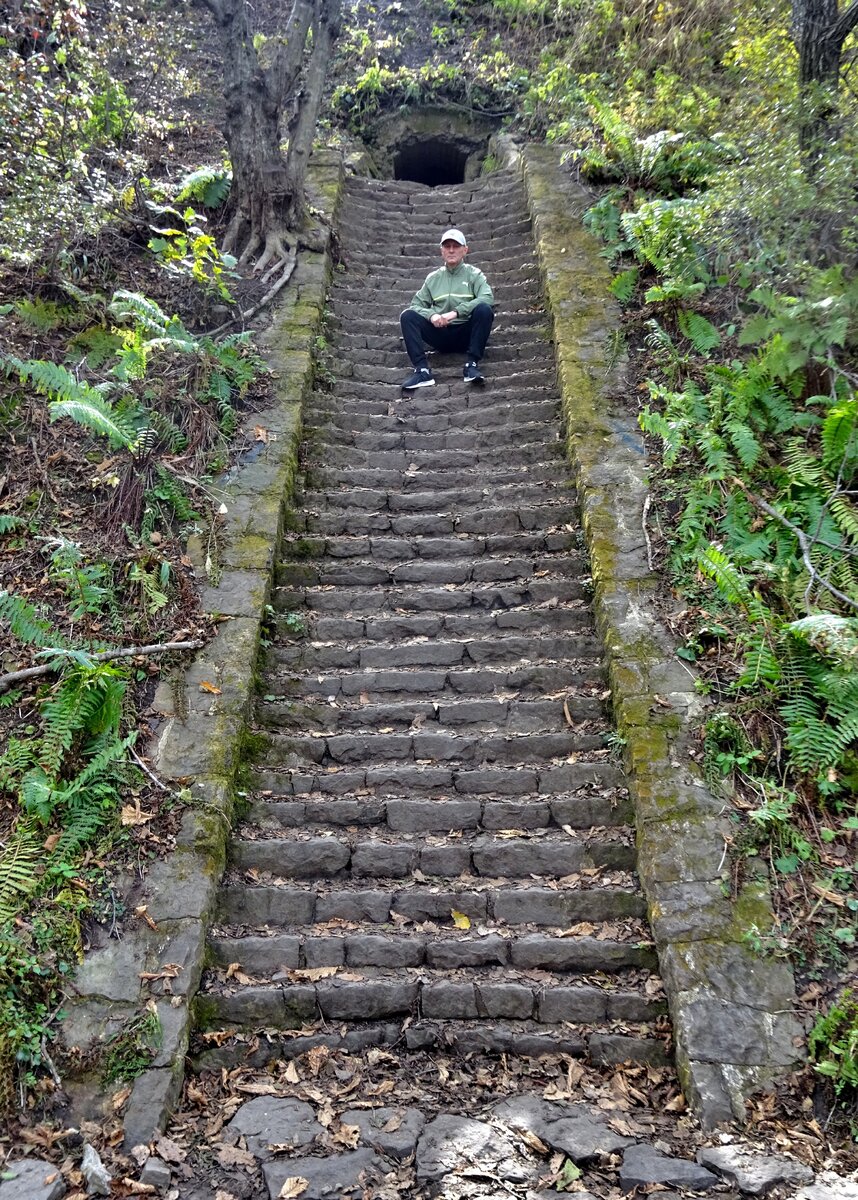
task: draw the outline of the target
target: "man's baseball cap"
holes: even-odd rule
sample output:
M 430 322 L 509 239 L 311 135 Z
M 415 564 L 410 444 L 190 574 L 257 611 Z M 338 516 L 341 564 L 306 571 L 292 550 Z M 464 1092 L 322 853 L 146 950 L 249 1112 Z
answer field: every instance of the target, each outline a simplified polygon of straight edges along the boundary
M 463 246 L 468 245 L 465 236 L 462 231 L 456 228 L 451 228 L 444 232 L 440 240 L 440 244 L 447 240 L 452 240 Z

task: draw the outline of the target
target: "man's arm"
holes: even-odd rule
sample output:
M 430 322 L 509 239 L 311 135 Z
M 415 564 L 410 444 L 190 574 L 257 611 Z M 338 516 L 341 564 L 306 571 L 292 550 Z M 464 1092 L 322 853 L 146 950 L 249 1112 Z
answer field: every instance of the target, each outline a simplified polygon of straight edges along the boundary
M 427 319 L 431 319 L 432 315 L 437 311 L 434 306 L 434 302 L 429 285 L 430 275 L 426 279 L 421 287 L 415 295 L 412 300 L 409 307 Z
M 478 268 L 474 268 L 474 275 L 473 280 L 474 294 L 473 298 L 457 300 L 456 311 L 459 319 L 467 319 L 478 304 L 485 303 L 494 308 L 494 299 L 492 290 L 484 274 Z

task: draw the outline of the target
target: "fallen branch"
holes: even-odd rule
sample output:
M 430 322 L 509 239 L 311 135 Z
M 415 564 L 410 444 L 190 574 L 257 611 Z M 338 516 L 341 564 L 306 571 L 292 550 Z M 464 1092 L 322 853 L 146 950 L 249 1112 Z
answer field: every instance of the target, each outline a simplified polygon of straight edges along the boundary
M 755 506 L 787 528 L 796 538 L 800 547 L 803 561 L 810 578 L 805 594 L 806 607 L 810 607 L 810 593 L 814 582 L 851 608 L 858 610 L 858 603 L 826 580 L 815 568 L 810 557 L 811 540 L 806 533 L 790 521 L 786 517 L 760 497 L 751 492 L 741 479 L 734 477 L 732 481 L 734 485 L 738 486 Z
M 201 648 L 206 643 L 200 639 L 186 641 L 147 645 L 98 652 L 89 656 L 93 661 L 102 662 L 128 657 L 134 657 Z M 57 660 L 53 662 L 0 675 L 0 694 L 17 683 L 48 674 L 59 669 Z

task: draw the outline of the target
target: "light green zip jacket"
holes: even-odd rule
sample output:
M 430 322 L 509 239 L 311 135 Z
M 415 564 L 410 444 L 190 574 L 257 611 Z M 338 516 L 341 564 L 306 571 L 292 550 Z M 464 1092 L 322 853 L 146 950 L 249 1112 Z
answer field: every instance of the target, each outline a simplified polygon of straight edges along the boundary
M 427 319 L 433 315 L 455 310 L 457 315 L 451 324 L 462 323 L 468 319 L 478 303 L 486 303 L 493 307 L 494 301 L 492 290 L 482 270 L 463 261 L 452 271 L 443 266 L 429 274 L 409 306 Z

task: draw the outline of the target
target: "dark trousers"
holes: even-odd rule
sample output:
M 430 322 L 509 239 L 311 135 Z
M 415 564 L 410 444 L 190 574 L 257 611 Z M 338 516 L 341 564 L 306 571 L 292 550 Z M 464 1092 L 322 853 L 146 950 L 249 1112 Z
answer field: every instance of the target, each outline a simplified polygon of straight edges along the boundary
M 417 369 L 427 367 L 427 362 L 424 343 L 441 352 L 465 351 L 469 360 L 479 361 L 484 354 L 494 318 L 494 312 L 489 304 L 479 303 L 466 321 L 437 329 L 428 319 L 411 309 L 404 310 L 399 318 L 407 353 L 412 364 Z

